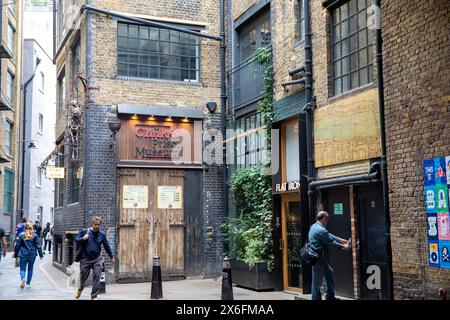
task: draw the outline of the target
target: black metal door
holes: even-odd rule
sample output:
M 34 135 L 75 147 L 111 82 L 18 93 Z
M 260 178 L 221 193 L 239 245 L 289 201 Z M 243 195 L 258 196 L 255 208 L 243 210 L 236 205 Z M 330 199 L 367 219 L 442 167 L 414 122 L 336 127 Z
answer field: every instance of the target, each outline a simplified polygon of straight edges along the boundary
M 357 188 L 359 228 L 360 248 L 361 274 L 361 289 L 362 299 L 372 299 L 379 300 L 388 298 L 388 257 L 386 244 L 387 240 L 385 232 L 386 224 L 384 212 L 383 195 L 382 184 L 362 186 Z
M 351 228 L 350 205 L 349 192 L 348 188 L 339 188 L 337 189 L 330 189 L 325 192 L 324 202 L 325 210 L 330 214 L 330 220 L 327 228 L 329 232 L 343 239 L 351 239 Z M 338 248 L 330 247 L 330 253 L 331 265 L 335 273 L 336 295 L 346 297 L 353 298 L 353 277 L 352 254 L 351 250 L 347 251 Z

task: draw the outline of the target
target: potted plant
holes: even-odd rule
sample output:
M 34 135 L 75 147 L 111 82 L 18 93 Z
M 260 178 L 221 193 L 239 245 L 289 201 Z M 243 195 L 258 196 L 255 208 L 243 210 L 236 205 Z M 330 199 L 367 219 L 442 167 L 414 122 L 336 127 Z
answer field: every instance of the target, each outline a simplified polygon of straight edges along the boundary
M 272 271 L 274 263 L 272 232 L 272 203 L 271 176 L 262 174 L 262 165 L 250 168 L 244 168 L 237 171 L 233 176 L 231 180 L 231 191 L 235 199 L 237 211 L 235 217 L 231 218 L 222 225 L 225 235 L 225 240 L 228 245 L 232 259 L 231 263 L 233 283 L 243 287 L 259 290 L 264 290 L 273 289 L 273 275 Z

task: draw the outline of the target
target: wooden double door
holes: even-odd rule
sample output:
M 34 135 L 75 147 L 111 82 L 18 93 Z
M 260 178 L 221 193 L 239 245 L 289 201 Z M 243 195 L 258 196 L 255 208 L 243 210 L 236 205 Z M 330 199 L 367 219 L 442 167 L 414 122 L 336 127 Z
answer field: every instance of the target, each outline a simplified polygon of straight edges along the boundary
M 119 258 L 119 280 L 146 280 L 150 278 L 153 267 L 153 256 L 160 256 L 161 270 L 164 279 L 185 277 L 185 229 L 184 202 L 185 174 L 184 170 L 162 169 L 132 169 L 120 169 L 118 183 L 119 202 L 118 240 Z M 168 192 L 158 187 L 164 188 L 170 190 L 182 191 L 175 194 L 177 206 L 172 207 L 162 203 Z M 126 198 L 130 192 L 130 186 L 134 186 L 138 189 L 136 197 L 141 197 L 135 208 L 131 208 Z

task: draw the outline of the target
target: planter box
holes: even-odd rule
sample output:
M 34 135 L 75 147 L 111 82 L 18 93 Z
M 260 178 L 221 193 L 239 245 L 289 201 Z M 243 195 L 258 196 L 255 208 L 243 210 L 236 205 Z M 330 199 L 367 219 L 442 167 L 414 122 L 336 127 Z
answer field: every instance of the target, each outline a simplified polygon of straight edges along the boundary
M 259 263 L 250 268 L 248 264 L 242 262 L 237 260 L 231 260 L 232 283 L 238 286 L 258 291 L 267 290 L 274 290 L 273 272 L 268 272 L 266 263 Z

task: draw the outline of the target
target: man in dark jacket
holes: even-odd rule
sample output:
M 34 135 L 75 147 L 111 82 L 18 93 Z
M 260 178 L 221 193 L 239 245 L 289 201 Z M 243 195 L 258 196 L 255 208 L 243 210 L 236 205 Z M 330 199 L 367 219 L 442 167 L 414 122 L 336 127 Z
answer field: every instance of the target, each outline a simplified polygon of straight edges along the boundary
M 91 295 L 91 300 L 96 300 L 100 287 L 100 279 L 102 270 L 103 260 L 101 253 L 101 247 L 102 245 L 109 256 L 111 260 L 111 265 L 114 266 L 114 258 L 108 242 L 106 238 L 106 234 L 100 230 L 102 219 L 96 216 L 92 219 L 90 228 L 84 229 L 76 236 L 75 241 L 77 245 L 81 245 L 82 247 L 80 254 L 80 284 L 75 296 L 76 300 L 80 297 L 91 269 L 93 270 L 93 283 Z
M 0 227 L 0 239 L 2 251 L 0 251 L 0 262 L 3 255 L 5 258 L 7 251 L 6 234 L 4 229 Z
M 320 289 L 324 276 L 326 283 L 326 300 L 335 300 L 335 291 L 334 272 L 330 264 L 329 250 L 329 246 L 333 246 L 345 250 L 349 250 L 350 246 L 349 241 L 338 237 L 328 232 L 327 227 L 329 220 L 329 214 L 324 211 L 320 211 L 316 217 L 317 222 L 311 226 L 308 236 L 308 241 L 310 246 L 319 256 L 317 263 L 312 266 L 312 284 L 311 288 L 312 292 L 312 300 L 322 300 Z

